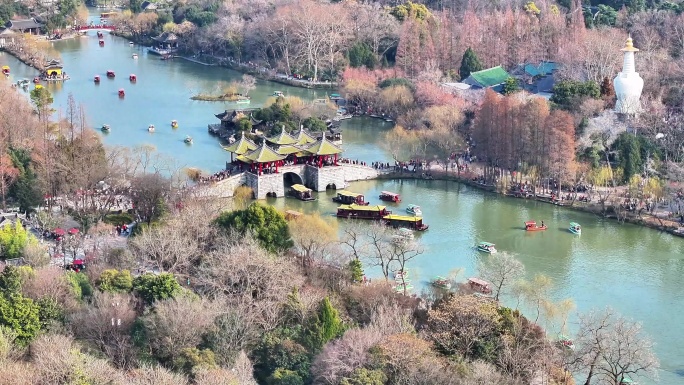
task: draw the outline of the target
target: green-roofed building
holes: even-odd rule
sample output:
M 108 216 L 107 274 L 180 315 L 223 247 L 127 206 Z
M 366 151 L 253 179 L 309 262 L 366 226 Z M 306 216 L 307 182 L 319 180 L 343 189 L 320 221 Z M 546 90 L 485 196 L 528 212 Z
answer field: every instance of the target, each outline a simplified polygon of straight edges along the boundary
M 500 66 L 495 67 L 471 73 L 469 77 L 462 81 L 464 83 L 476 88 L 493 88 L 498 92 L 505 82 L 511 75 Z
M 541 76 L 547 76 L 553 74 L 558 68 L 557 63 L 548 61 L 543 61 L 538 64 L 525 64 L 524 68 L 525 74 L 532 77 Z
M 305 145 L 314 143 L 318 140 L 312 136 L 306 131 L 304 129 L 300 129 L 293 137 L 296 139 L 296 143 L 299 145 Z
M 304 151 L 306 153 L 313 156 L 323 156 L 336 155 L 342 153 L 342 149 L 332 143 L 323 135 L 319 140 L 305 148 Z
M 223 149 L 231 153 L 231 163 L 233 160 L 233 154 L 238 156 L 245 155 L 250 152 L 258 148 L 258 146 L 252 141 L 245 137 L 244 132 L 241 133 L 240 139 L 236 141 L 228 146 L 222 146 Z
M 302 148 L 299 147 L 295 145 L 281 145 L 276 151 L 278 154 L 285 155 L 285 156 L 293 154 L 297 154 L 301 155 L 303 151 Z
M 270 143 L 277 145 L 289 145 L 296 144 L 297 140 L 291 136 L 285 131 L 285 127 L 283 126 L 280 133 L 274 136 L 270 137 L 267 137 L 264 139 Z
M 254 150 L 244 156 L 244 158 L 252 162 L 250 163 L 270 163 L 279 161 L 284 159 L 286 156 L 279 154 L 274 150 L 265 144 L 263 144 Z

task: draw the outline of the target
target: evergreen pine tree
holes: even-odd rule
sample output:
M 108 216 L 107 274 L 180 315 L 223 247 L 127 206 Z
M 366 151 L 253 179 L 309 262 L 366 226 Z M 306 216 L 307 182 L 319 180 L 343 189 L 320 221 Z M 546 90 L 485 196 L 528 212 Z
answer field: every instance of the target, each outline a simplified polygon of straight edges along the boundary
M 321 349 L 326 343 L 335 338 L 340 336 L 344 331 L 344 325 L 342 321 L 339 317 L 338 311 L 332 305 L 328 297 L 322 300 L 317 314 L 313 316 L 309 323 L 307 333 L 307 343 L 312 350 L 317 351 Z
M 459 72 L 460 77 L 461 81 L 467 78 L 473 72 L 482 71 L 483 67 L 475 53 L 471 48 L 467 48 L 463 56 L 460 67 Z
M 358 259 L 353 259 L 349 262 L 348 266 L 348 270 L 349 270 L 352 282 L 361 282 L 363 278 L 364 274 L 364 273 L 361 261 Z

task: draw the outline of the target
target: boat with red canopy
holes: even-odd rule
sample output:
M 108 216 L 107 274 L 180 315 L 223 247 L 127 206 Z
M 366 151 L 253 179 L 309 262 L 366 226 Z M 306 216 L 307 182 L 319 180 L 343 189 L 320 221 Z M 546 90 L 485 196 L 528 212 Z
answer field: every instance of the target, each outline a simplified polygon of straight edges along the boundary
M 525 230 L 528 231 L 542 231 L 547 230 L 548 227 L 542 221 L 541 225 L 537 225 L 536 221 L 528 221 L 526 222 L 525 223 Z
M 387 191 L 382 191 L 380 194 L 379 199 L 385 201 L 393 202 L 396 203 L 401 202 L 401 198 L 400 198 L 399 194 Z

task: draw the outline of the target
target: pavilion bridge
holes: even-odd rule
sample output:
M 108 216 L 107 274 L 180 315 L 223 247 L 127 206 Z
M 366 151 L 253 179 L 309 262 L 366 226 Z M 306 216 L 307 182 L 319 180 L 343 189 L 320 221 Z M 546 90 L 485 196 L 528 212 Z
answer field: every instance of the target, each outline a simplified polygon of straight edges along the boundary
M 283 130 L 277 135 L 265 138 L 262 144 L 258 145 L 243 135 L 236 141 L 223 149 L 231 153 L 231 160 L 227 165 L 234 175 L 197 191 L 199 196 L 228 197 L 232 196 L 236 188 L 243 185 L 252 188 L 255 199 L 263 199 L 268 196 L 285 197 L 288 187 L 294 184 L 302 184 L 315 191 L 324 191 L 329 188 L 342 189 L 351 181 L 375 178 L 379 174 L 373 167 L 340 163 L 339 156 L 343 151 L 324 136 L 317 140 L 303 129 L 292 136 Z

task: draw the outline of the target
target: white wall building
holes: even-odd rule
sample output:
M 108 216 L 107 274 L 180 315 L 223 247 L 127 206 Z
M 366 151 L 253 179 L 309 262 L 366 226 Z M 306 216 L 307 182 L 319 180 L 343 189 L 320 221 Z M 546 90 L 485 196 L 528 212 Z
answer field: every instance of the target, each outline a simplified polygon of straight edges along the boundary
M 626 114 L 633 115 L 641 111 L 640 98 L 643 88 L 644 81 L 635 70 L 635 52 L 640 51 L 633 46 L 631 35 L 627 40 L 626 46 L 620 50 L 624 52 L 623 67 L 622 71 L 614 78 L 614 87 L 617 99 L 615 111 L 620 114 Z

